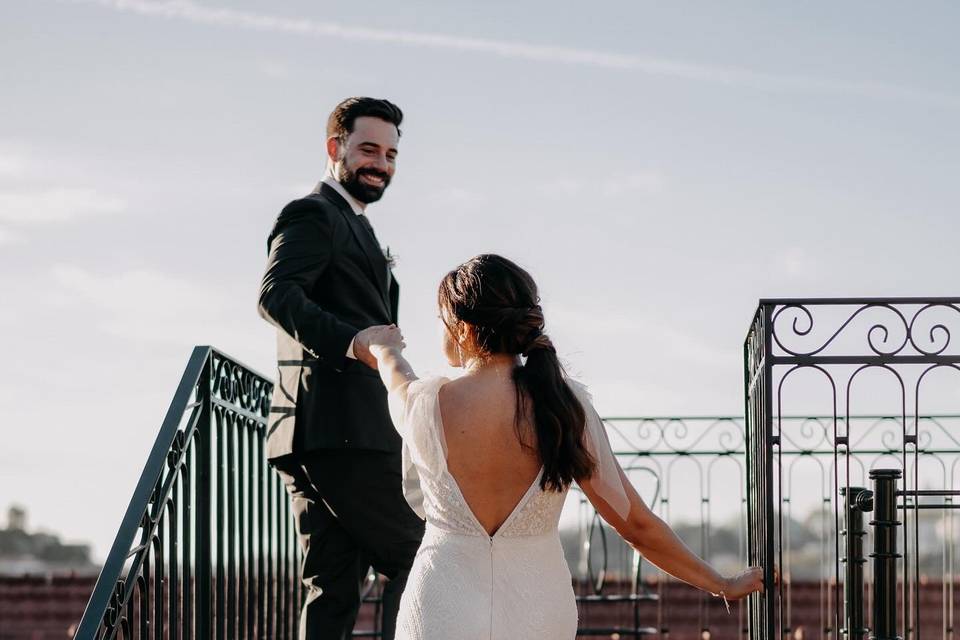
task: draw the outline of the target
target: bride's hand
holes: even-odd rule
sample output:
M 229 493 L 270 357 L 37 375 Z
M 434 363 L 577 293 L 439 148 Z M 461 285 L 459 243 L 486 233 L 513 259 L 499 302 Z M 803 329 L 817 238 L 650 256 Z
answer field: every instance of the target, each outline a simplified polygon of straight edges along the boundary
M 402 332 L 395 324 L 371 327 L 366 330 L 369 334 L 367 343 L 371 352 L 379 358 L 380 352 L 387 351 L 394 351 L 399 352 L 403 350 L 406 345 L 403 339 Z
M 763 578 L 763 569 L 759 567 L 751 567 L 732 577 L 726 579 L 723 591 L 723 595 L 730 601 L 737 600 L 764 589 Z

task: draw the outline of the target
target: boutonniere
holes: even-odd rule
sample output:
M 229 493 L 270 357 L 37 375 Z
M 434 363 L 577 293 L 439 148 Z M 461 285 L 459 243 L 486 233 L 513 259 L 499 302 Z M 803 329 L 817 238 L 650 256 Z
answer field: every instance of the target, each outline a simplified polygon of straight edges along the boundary
M 389 270 L 395 267 L 397 260 L 397 256 L 391 252 L 390 248 L 388 245 L 383 251 L 383 256 L 387 264 Z

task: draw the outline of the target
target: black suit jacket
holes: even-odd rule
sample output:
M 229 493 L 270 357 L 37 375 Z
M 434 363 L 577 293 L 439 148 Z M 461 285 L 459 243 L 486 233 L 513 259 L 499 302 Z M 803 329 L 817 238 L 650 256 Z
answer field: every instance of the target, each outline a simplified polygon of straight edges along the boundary
M 268 425 L 266 452 L 268 459 L 319 449 L 352 448 L 399 452 L 401 443 L 389 416 L 386 391 L 377 372 L 360 362 L 346 357 L 348 346 L 358 331 L 369 326 L 396 322 L 399 288 L 375 239 L 347 203 L 334 189 L 324 183 L 319 191 L 284 207 L 268 239 L 269 257 L 260 292 L 259 313 L 277 327 L 278 375 Z

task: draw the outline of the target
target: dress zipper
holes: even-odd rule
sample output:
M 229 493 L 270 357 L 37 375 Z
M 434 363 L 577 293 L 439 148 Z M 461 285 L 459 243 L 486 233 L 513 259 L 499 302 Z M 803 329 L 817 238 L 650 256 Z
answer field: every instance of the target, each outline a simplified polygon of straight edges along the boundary
M 490 583 L 490 603 L 489 636 L 490 640 L 494 640 L 494 604 L 495 590 L 494 567 L 494 540 L 493 536 L 489 536 L 488 539 L 490 547 L 490 574 L 491 578 Z

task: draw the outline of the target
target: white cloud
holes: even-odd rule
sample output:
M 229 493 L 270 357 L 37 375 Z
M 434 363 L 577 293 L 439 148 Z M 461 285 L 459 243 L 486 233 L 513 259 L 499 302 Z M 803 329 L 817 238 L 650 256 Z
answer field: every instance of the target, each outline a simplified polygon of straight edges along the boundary
M 320 38 L 336 38 L 345 40 L 489 54 L 505 58 L 605 68 L 728 85 L 801 92 L 854 94 L 878 98 L 904 100 L 953 107 L 960 106 L 960 96 L 941 92 L 876 82 L 843 80 L 757 71 L 745 68 L 686 62 L 658 57 L 617 53 L 570 47 L 540 45 L 522 42 L 458 36 L 434 33 L 354 27 L 333 22 L 284 17 L 199 4 L 190 0 L 73 0 L 79 3 L 99 5 L 114 10 L 164 18 L 174 18 L 201 24 Z
M 600 193 L 607 197 L 616 197 L 627 194 L 653 194 L 661 192 L 665 183 L 663 175 L 655 171 L 643 171 L 619 177 L 605 179 L 600 185 Z
M 811 256 L 809 252 L 802 248 L 798 247 L 790 247 L 777 256 L 777 262 L 782 272 L 787 276 L 793 278 L 798 278 L 802 277 L 813 278 L 819 275 L 821 270 L 815 257 Z
M 652 195 L 662 192 L 667 181 L 661 172 L 653 170 L 641 170 L 629 174 L 615 175 L 602 178 L 589 179 L 585 176 L 568 176 L 549 181 L 538 188 L 539 192 L 546 196 L 564 198 L 586 195 L 590 197 L 598 197 L 615 198 L 623 196 Z
M 428 197 L 429 202 L 437 205 L 449 207 L 462 207 L 473 206 L 481 204 L 486 200 L 482 193 L 460 187 L 452 186 L 448 187 L 442 187 L 432 191 Z
M 23 238 L 17 234 L 0 226 L 0 246 L 19 244 L 23 243 Z
M 54 187 L 41 189 L 18 188 L 0 191 L 0 221 L 24 224 L 38 224 L 68 221 L 84 217 L 115 214 L 124 212 L 127 206 L 124 200 L 115 196 L 104 194 L 92 188 L 80 187 Z
M 548 323 L 552 326 L 561 328 L 565 332 L 574 329 L 577 333 L 598 338 L 604 343 L 616 345 L 623 344 L 644 352 L 654 361 L 671 361 L 704 367 L 723 368 L 731 362 L 731 352 L 736 358 L 737 352 L 720 348 L 702 336 L 678 328 L 661 319 L 654 318 L 638 313 L 628 314 L 614 309 L 592 308 L 588 310 L 574 307 L 550 306 Z
M 127 209 L 127 202 L 122 198 L 92 186 L 86 177 L 75 175 L 74 167 L 62 164 L 57 153 L 40 151 L 18 142 L 0 140 L 0 223 L 7 223 L 14 228 L 32 225 L 66 222 L 77 219 L 122 213 Z M 7 228 L 6 233 L 0 232 L 0 243 L 10 243 L 10 238 L 19 237 Z M 49 175 L 59 176 L 56 184 L 50 184 Z
M 293 73 L 289 66 L 282 63 L 271 60 L 267 60 L 261 59 L 255 65 L 256 69 L 265 76 L 274 79 L 286 79 L 292 77 Z
M 99 275 L 73 265 L 56 265 L 51 272 L 57 283 L 69 289 L 75 296 L 96 302 L 103 310 L 115 313 L 124 313 L 141 301 L 149 302 L 154 309 L 150 309 L 151 314 L 172 317 L 177 315 L 179 307 L 204 306 L 209 302 L 210 292 L 198 285 L 151 270 L 133 270 L 117 274 Z
M 255 290 L 230 291 L 213 283 L 182 278 L 149 269 L 135 269 L 122 272 L 97 273 L 75 265 L 57 265 L 50 270 L 54 286 L 46 291 L 47 301 L 69 310 L 72 317 L 91 316 L 77 321 L 114 337 L 130 341 L 145 347 L 187 346 L 201 344 L 213 344 L 232 352 L 243 352 L 249 345 L 263 342 L 262 332 L 269 328 L 255 313 Z
M 577 196 L 583 193 L 587 186 L 584 180 L 572 177 L 564 177 L 551 180 L 540 186 L 538 191 L 545 196 L 560 197 L 570 197 Z
M 25 171 L 27 164 L 25 159 L 21 156 L 0 152 L 0 177 L 20 177 Z

